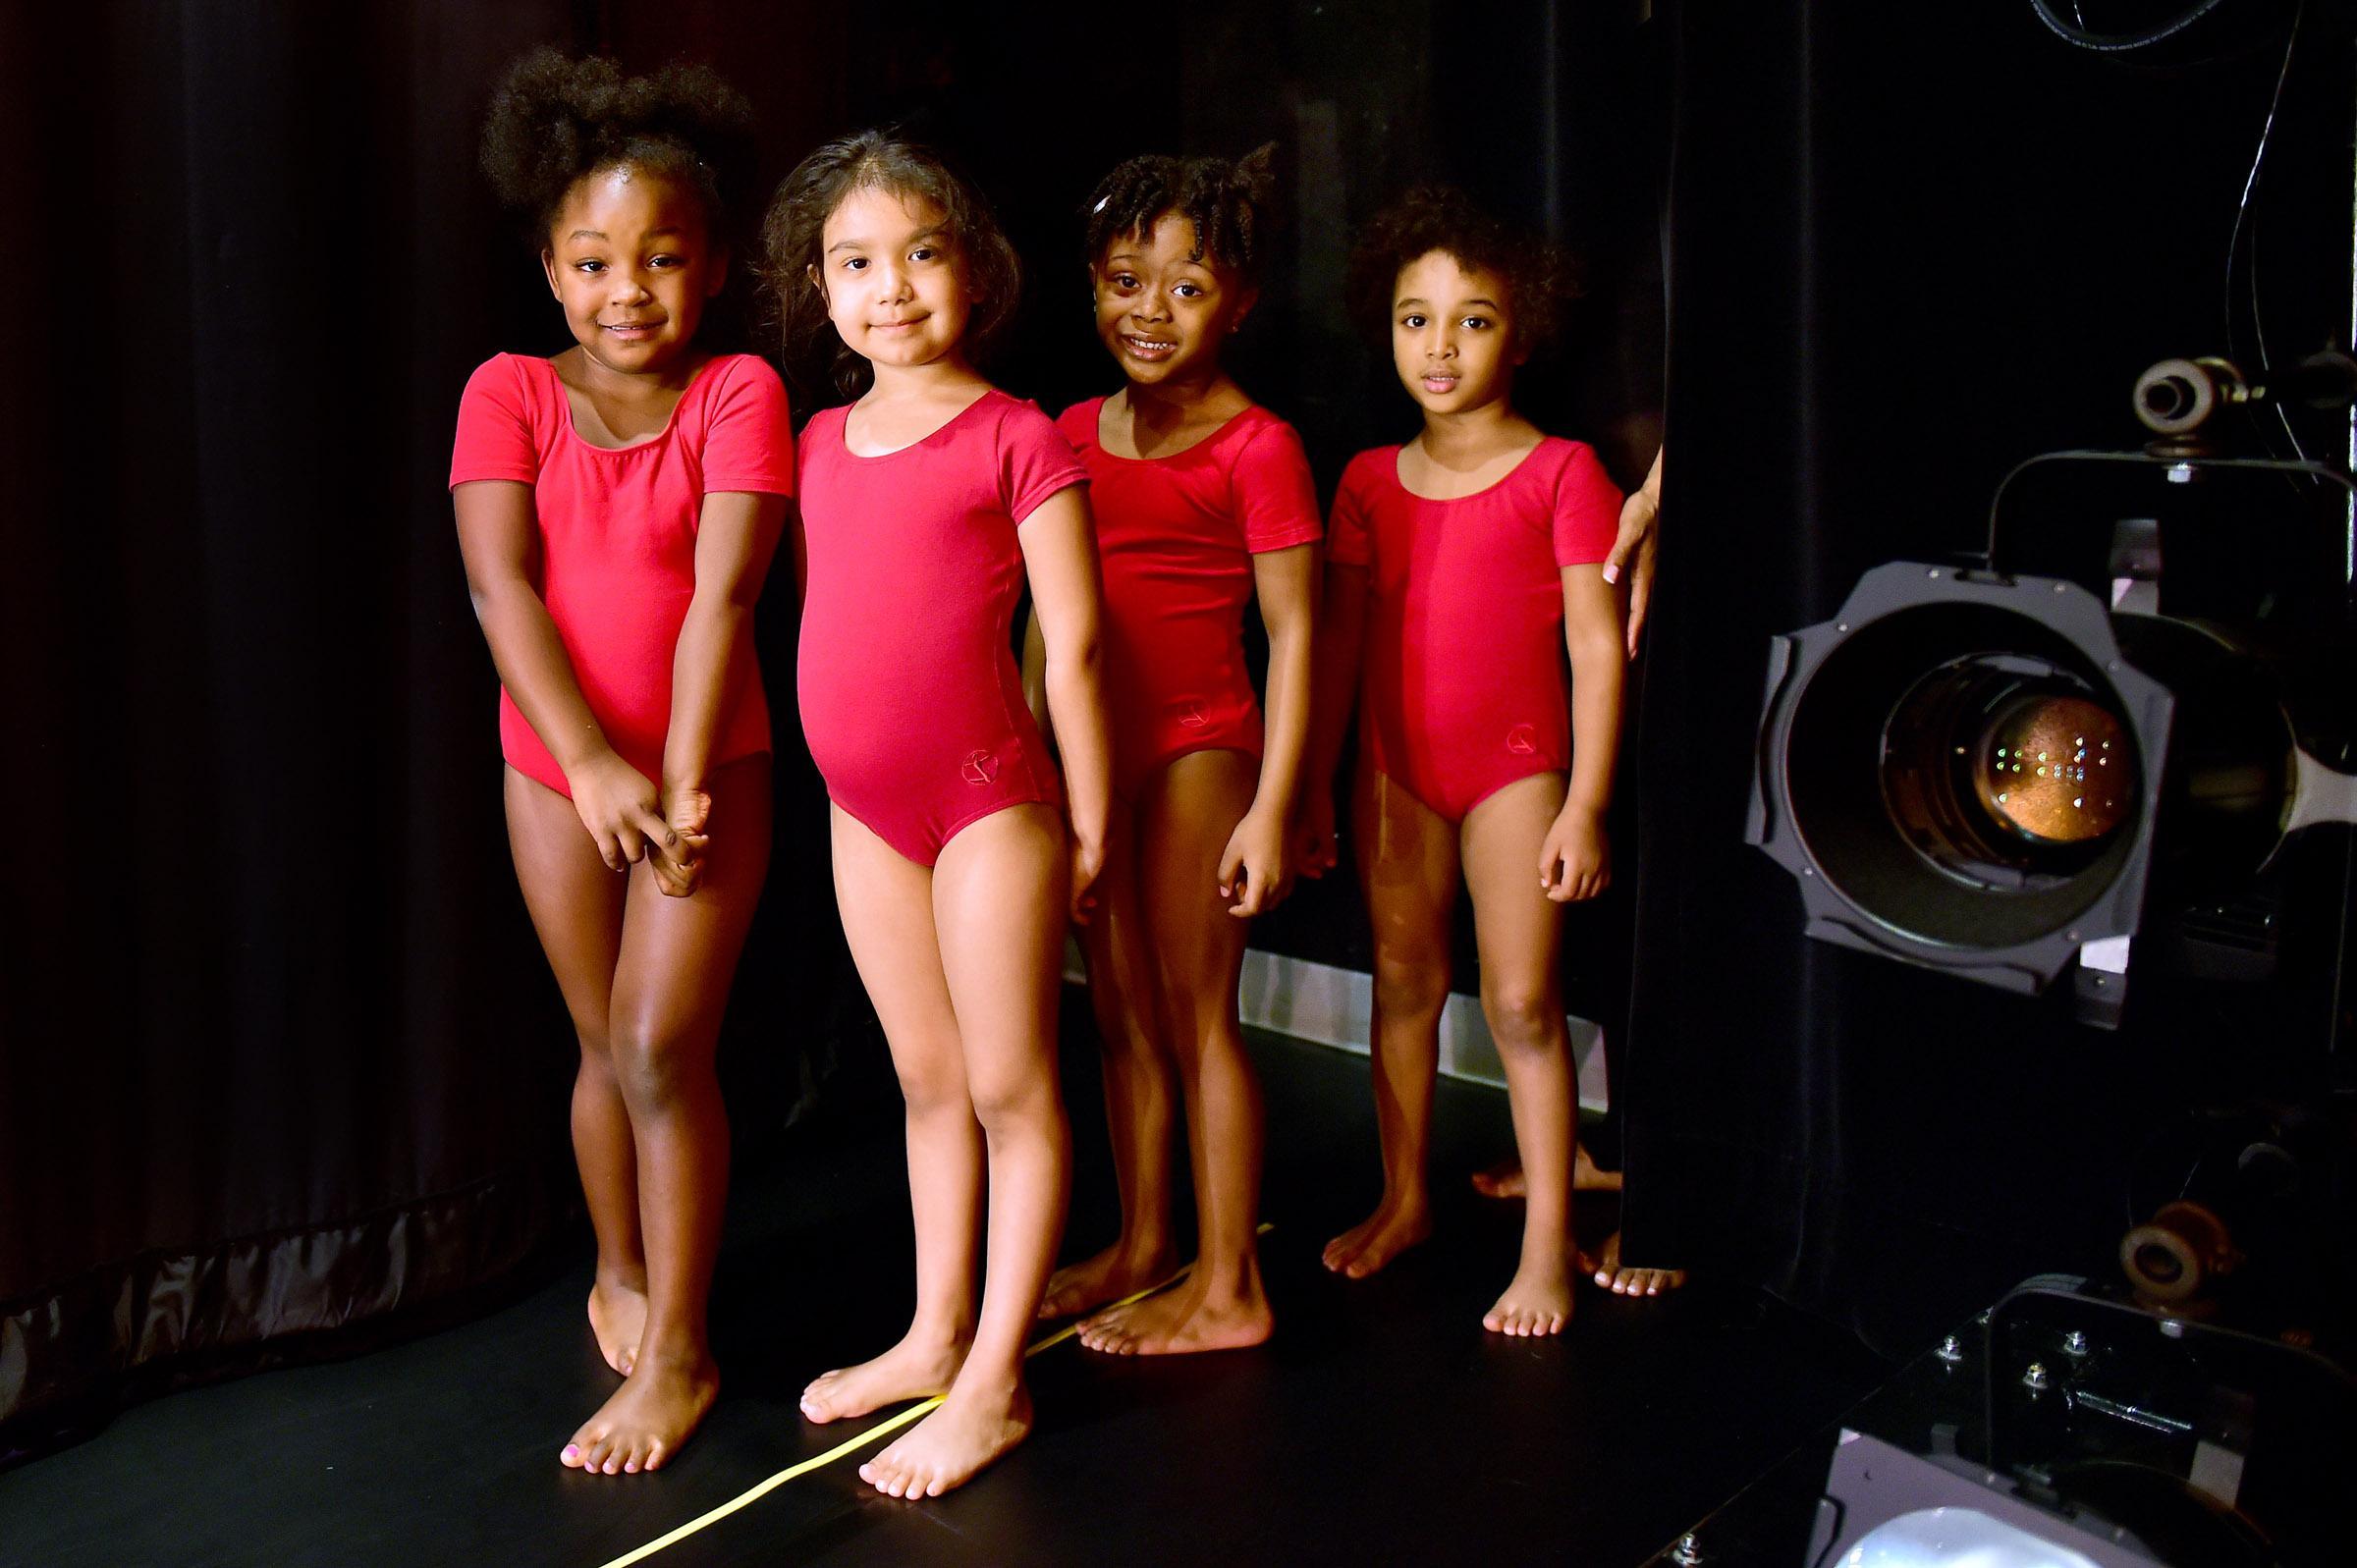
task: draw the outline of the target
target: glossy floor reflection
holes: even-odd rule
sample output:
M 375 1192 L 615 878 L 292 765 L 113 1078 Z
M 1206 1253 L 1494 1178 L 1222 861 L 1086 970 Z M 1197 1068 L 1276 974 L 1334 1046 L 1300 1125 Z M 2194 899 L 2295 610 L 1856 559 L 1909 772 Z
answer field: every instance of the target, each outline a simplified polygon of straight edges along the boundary
M 1846 1336 L 1753 1296 L 1700 1285 L 1672 1303 L 1636 1304 L 1584 1290 L 1574 1328 L 1560 1342 L 1500 1339 L 1478 1322 L 1511 1271 L 1519 1210 L 1471 1197 L 1463 1174 L 1509 1147 L 1504 1095 L 1471 1085 L 1444 1085 L 1437 1146 L 1441 1233 L 1373 1280 L 1340 1281 L 1317 1264 L 1324 1240 L 1364 1214 L 1379 1185 L 1364 1058 L 1263 1038 L 1272 1138 L 1263 1256 L 1281 1326 L 1267 1347 L 1201 1358 L 1108 1361 L 1069 1341 L 1032 1363 L 1040 1426 L 1029 1443 L 963 1491 L 918 1504 L 879 1497 L 856 1480 L 856 1457 L 795 1481 L 651 1561 L 670 1568 L 746 1564 L 1637 1563 L 1853 1402 L 1885 1370 Z M 611 1382 L 580 1319 L 588 1262 L 492 1317 L 384 1351 L 175 1395 L 130 1410 L 88 1442 L 0 1476 L 0 1564 L 10 1568 L 122 1568 L 126 1565 L 603 1564 L 846 1436 L 851 1424 L 813 1429 L 795 1409 L 799 1388 L 816 1371 L 881 1350 L 903 1327 L 911 1285 L 904 1186 L 895 1107 L 876 1096 L 740 1152 L 714 1315 L 725 1382 L 721 1406 L 678 1462 L 655 1477 L 590 1479 L 560 1468 L 555 1452 Z M 1069 1256 L 1107 1240 L 1113 1212 L 1094 1064 L 1075 1020 L 1066 1072 L 1079 1161 Z

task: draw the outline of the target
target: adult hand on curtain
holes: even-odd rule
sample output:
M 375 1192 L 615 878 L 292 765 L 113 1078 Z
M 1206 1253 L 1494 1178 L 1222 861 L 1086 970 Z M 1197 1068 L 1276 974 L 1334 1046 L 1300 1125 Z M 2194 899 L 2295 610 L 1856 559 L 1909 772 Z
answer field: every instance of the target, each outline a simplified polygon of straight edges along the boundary
M 1657 529 L 1663 455 L 1658 452 L 1644 482 L 1624 500 L 1616 540 L 1602 570 L 1606 581 L 1618 584 L 1625 570 L 1627 576 L 1625 631 L 1627 657 L 1633 661 L 1639 654 L 1659 547 Z

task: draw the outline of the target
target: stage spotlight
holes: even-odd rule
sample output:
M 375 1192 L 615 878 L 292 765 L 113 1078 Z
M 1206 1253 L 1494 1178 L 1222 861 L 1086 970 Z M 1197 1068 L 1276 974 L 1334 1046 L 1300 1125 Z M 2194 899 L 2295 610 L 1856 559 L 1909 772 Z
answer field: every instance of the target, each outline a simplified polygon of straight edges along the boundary
M 2318 752 L 2348 758 L 2357 736 L 2317 743 L 2314 703 L 2295 726 L 2291 691 L 2338 688 L 2350 650 L 2357 525 L 2349 526 L 2337 580 L 2267 583 L 2270 602 L 2320 601 L 2330 635 L 2289 649 L 2276 620 L 2162 613 L 2162 521 L 2150 516 L 2112 521 L 2109 577 L 2035 574 L 1902 561 L 1869 569 L 1832 620 L 1773 639 L 1747 837 L 1797 879 L 1812 937 L 2024 993 L 2041 992 L 2077 956 L 2081 1017 L 2115 1025 L 2124 996 L 2127 953 L 2157 878 L 2172 909 L 2230 902 L 2258 879 L 2289 834 L 2320 823 L 2357 821 L 2357 778 L 2323 763 Z M 2209 457 L 2202 428 L 2220 410 L 2286 396 L 2346 396 L 2348 356 L 2327 353 L 2267 384 L 2218 360 L 2166 360 L 2139 380 L 2135 407 L 2158 439 L 2145 453 L 2061 453 L 2022 465 L 2070 464 L 2117 477 L 2130 468 L 2180 503 L 2214 477 L 2284 474 L 2331 502 L 2333 532 L 2353 490 L 2346 476 L 2320 465 Z
M 1749 838 L 1800 879 L 1812 936 L 2030 993 L 2047 985 L 2084 945 L 2133 934 L 2144 890 L 2173 702 L 2167 689 L 2126 661 L 2102 602 L 2072 583 L 1897 562 L 1870 570 L 1832 621 L 1775 639 Z

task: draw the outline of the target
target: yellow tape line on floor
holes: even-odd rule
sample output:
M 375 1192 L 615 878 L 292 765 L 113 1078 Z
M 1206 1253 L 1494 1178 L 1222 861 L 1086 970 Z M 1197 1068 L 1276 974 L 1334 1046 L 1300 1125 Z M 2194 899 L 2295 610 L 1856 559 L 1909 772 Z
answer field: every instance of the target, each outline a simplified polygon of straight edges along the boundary
M 630 1552 L 603 1564 L 601 1568 L 630 1568 L 745 1507 L 785 1484 L 848 1456 L 931 1412 L 943 1403 L 943 1395 L 935 1395 L 893 1415 L 822 1454 L 800 1461 L 761 1482 L 744 1492 Z M 1033 1357 L 1076 1335 L 1083 1320 L 1077 1320 L 1026 1348 L 1025 1358 Z M 1187 1265 L 1162 1282 L 1125 1296 L 1111 1306 L 1126 1306 L 1175 1285 L 1185 1278 L 1193 1265 Z M 1267 1234 L 1272 1226 L 1264 1221 L 1258 1228 L 1258 1234 Z

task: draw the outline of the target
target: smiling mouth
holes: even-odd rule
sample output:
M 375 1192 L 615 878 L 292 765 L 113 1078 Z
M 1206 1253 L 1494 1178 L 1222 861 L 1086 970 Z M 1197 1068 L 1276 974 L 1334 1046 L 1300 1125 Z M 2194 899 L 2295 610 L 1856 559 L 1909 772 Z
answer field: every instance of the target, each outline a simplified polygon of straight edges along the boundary
M 1150 339 L 1128 334 L 1121 334 L 1121 340 L 1129 352 L 1147 357 L 1166 355 L 1175 351 L 1178 345 L 1176 341 Z
M 1421 378 L 1421 382 L 1425 389 L 1436 394 L 1442 394 L 1454 390 L 1458 384 L 1460 377 L 1452 374 L 1428 373 Z
M 600 323 L 603 329 L 614 333 L 632 336 L 650 334 L 664 324 L 658 321 L 649 322 Z

